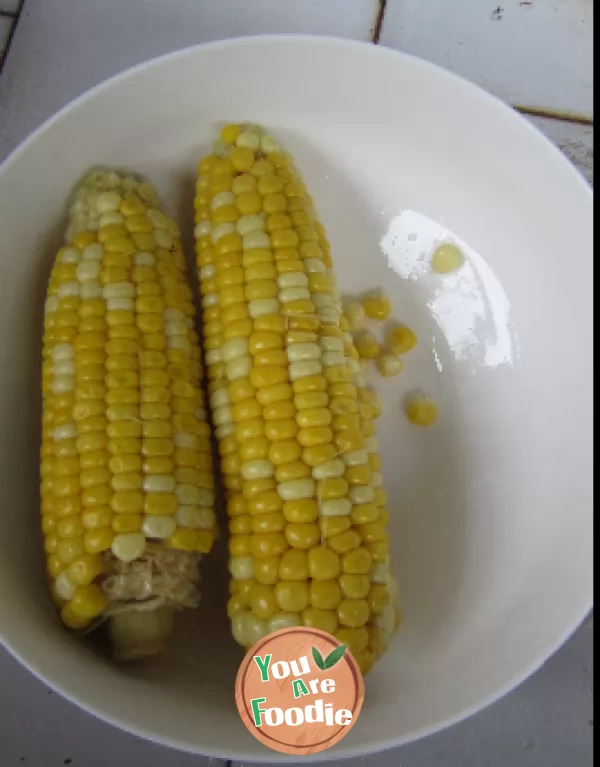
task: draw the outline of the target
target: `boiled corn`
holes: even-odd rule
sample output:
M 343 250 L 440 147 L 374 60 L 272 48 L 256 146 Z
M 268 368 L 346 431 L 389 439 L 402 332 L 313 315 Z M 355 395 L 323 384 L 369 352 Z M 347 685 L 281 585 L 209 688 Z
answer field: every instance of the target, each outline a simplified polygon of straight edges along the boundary
M 116 655 L 123 658 L 148 654 L 160 650 L 171 622 L 170 610 L 197 604 L 198 559 L 210 549 L 216 533 L 209 429 L 200 384 L 202 370 L 191 292 L 185 280 L 186 267 L 177 226 L 158 207 L 154 188 L 131 177 L 101 171 L 91 173 L 74 192 L 65 246 L 58 251 L 46 298 L 42 381 L 43 413 L 41 460 L 41 504 L 48 572 L 64 624 L 74 629 L 88 629 L 108 616 Z
M 286 626 L 311 625 L 333 633 L 353 649 L 364 673 L 384 650 L 397 624 L 396 589 L 389 567 L 386 497 L 381 487 L 373 418 L 378 411 L 359 371 L 358 355 L 349 332 L 350 323 L 341 316 L 341 300 L 335 282 L 327 239 L 297 168 L 272 138 L 255 126 L 226 125 L 216 152 L 200 160 L 195 201 L 196 259 L 199 273 L 211 407 L 219 445 L 230 520 L 229 565 L 232 578 L 228 608 L 235 640 L 247 648 L 267 633 Z M 218 213 L 227 207 L 227 221 Z M 378 345 L 371 357 L 380 356 Z

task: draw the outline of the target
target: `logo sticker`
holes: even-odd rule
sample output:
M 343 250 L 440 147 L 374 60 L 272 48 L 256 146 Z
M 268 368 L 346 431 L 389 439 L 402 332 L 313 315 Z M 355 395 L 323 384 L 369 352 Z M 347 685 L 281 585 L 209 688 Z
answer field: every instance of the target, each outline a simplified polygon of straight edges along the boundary
M 269 748 L 290 755 L 306 755 L 326 750 L 343 738 L 354 724 L 360 712 L 364 698 L 364 682 L 357 663 L 346 646 L 324 631 L 306 627 L 290 627 L 270 634 L 257 643 L 247 654 L 238 672 L 236 680 L 236 703 L 242 720 L 251 733 Z

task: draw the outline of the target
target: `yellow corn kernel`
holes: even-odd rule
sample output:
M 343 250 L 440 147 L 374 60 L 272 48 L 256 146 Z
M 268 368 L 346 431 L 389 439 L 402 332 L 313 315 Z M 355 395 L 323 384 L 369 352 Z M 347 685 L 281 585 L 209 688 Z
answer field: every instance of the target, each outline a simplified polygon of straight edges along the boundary
M 300 612 L 308 607 L 309 601 L 309 585 L 307 581 L 280 581 L 275 587 L 275 593 L 277 604 L 280 610 L 288 612 Z
M 327 379 L 321 375 L 316 375 L 312 376 L 307 376 L 297 380 L 292 383 L 293 390 L 296 395 L 311 392 L 323 392 L 327 391 L 328 385 Z
M 348 529 L 343 532 L 328 538 L 327 543 L 333 550 L 340 554 L 343 554 L 356 548 L 361 544 L 361 536 L 355 529 Z
M 334 477 L 322 480 L 317 483 L 317 497 L 321 500 L 340 498 L 347 498 L 349 488 L 346 480 L 339 477 Z
M 249 602 L 253 612 L 258 618 L 269 619 L 277 610 L 277 601 L 275 595 L 275 590 L 273 586 L 262 584 L 255 584 L 251 589 Z
M 288 544 L 284 535 L 280 532 L 274 532 L 272 533 L 265 533 L 253 534 L 251 542 L 251 554 L 257 559 L 280 555 L 288 548 Z
M 396 355 L 405 354 L 414 348 L 417 342 L 417 338 L 415 334 L 410 328 L 403 326 L 397 326 L 390 329 L 386 336 L 386 347 L 390 353 Z
M 320 540 L 320 529 L 318 524 L 314 523 L 288 523 L 285 528 L 285 537 L 290 546 L 297 549 L 308 549 L 317 544 Z
M 285 482 L 294 480 L 307 478 L 311 476 L 311 469 L 302 461 L 294 461 L 276 467 L 276 478 L 278 482 Z
M 247 191 L 236 195 L 236 204 L 238 209 L 242 215 L 248 215 L 260 213 L 262 209 L 262 198 L 257 192 L 251 191 Z
M 338 606 L 337 610 L 338 614 L 338 619 L 341 626 L 345 626 L 351 628 L 357 628 L 365 625 L 369 617 L 369 606 L 367 601 L 363 599 L 343 599 Z
M 314 580 L 310 581 L 309 594 L 309 602 L 312 607 L 321 610 L 337 610 L 342 598 L 341 590 L 338 582 L 335 578 L 334 580 Z
M 408 419 L 413 423 L 420 426 L 430 426 L 436 423 L 438 411 L 437 405 L 430 399 L 424 396 L 415 396 L 406 404 L 405 411 Z
M 353 574 L 345 573 L 340 576 L 340 586 L 344 597 L 352 599 L 363 599 L 369 594 L 370 582 L 368 575 L 362 574 Z
M 260 533 L 279 532 L 285 529 L 286 523 L 284 516 L 279 512 L 274 513 L 251 516 L 249 515 L 251 522 L 251 530 L 255 533 Z
M 167 541 L 168 545 L 172 548 L 185 551 L 195 551 L 198 543 L 198 533 L 200 532 L 190 528 L 177 528 Z
M 66 604 L 62 609 L 60 614 L 62 622 L 69 628 L 76 630 L 81 630 L 87 627 L 90 623 L 91 619 L 76 614 L 71 608 L 69 604 Z
M 254 576 L 259 583 L 267 585 L 275 585 L 281 576 L 279 576 L 280 556 L 274 556 L 254 561 Z
M 391 312 L 391 301 L 384 291 L 377 291 L 367 296 L 363 299 L 362 303 L 366 316 L 375 320 L 382 321 L 388 318 Z
M 283 440 L 293 439 L 299 431 L 295 420 L 291 418 L 281 418 L 281 419 L 265 421 L 264 432 L 268 439 L 273 442 Z M 283 403 L 275 403 L 278 405 Z
M 395 354 L 384 354 L 376 360 L 376 366 L 380 374 L 385 377 L 392 377 L 400 373 L 404 368 L 403 362 Z
M 308 552 L 308 563 L 310 578 L 322 581 L 332 580 L 338 577 L 339 571 L 339 555 L 326 546 L 316 546 Z
M 295 419 L 296 411 L 294 404 L 291 400 L 279 400 L 265 405 L 263 409 L 263 419 L 266 421 L 288 420 Z M 285 427 L 288 428 L 289 425 Z
M 373 563 L 373 557 L 370 551 L 363 547 L 359 547 L 351 551 L 344 553 L 341 558 L 341 569 L 344 574 L 369 574 Z
M 432 270 L 438 273 L 443 274 L 449 273 L 460 268 L 464 261 L 464 256 L 460 249 L 454 244 L 446 242 L 439 245 L 432 256 L 431 265 Z
M 300 549 L 290 549 L 283 554 L 279 561 L 279 568 L 278 572 L 280 581 L 306 581 L 309 576 L 309 570 L 307 556 L 306 552 Z
M 319 629 L 333 635 L 336 631 L 338 627 L 338 619 L 336 610 L 320 610 L 313 608 L 306 608 L 302 614 L 302 621 L 303 625 Z
M 327 462 L 334 458 L 339 452 L 337 448 L 330 442 L 326 442 L 321 444 L 315 444 L 305 447 L 303 451 L 303 459 L 306 464 L 314 468 Z M 327 433 L 332 434 L 331 429 L 327 429 Z

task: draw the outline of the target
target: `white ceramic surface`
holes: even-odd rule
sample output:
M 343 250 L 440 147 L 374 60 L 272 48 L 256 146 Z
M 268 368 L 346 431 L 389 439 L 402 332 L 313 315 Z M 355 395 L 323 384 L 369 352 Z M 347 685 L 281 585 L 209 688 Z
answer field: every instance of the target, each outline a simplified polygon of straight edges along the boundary
M 96 649 L 65 635 L 47 599 L 37 530 L 40 345 L 42 305 L 52 250 L 61 237 L 67 193 L 89 165 L 121 165 L 149 175 L 188 231 L 195 164 L 222 119 L 241 119 L 267 124 L 297 157 L 329 232 L 341 287 L 347 292 L 385 284 L 393 297 L 396 316 L 412 324 L 421 339 L 402 376 L 383 385 L 384 413 L 379 432 L 392 520 L 390 529 L 406 619 L 389 652 L 367 678 L 367 700 L 357 726 L 328 756 L 355 755 L 409 741 L 457 720 L 487 704 L 531 673 L 569 634 L 589 610 L 592 599 L 592 435 L 591 430 L 592 238 L 590 189 L 553 146 L 507 107 L 464 81 L 420 61 L 382 49 L 336 40 L 288 37 L 223 42 L 182 51 L 134 69 L 87 94 L 51 120 L 18 149 L 0 169 L 0 386 L 0 478 L 4 511 L 0 517 L 0 639 L 32 671 L 90 712 L 133 732 L 184 749 L 243 760 L 282 761 L 246 733 L 233 706 L 233 680 L 241 654 L 230 639 L 223 607 L 226 590 L 223 551 L 206 561 L 203 607 L 182 619 L 169 656 L 139 668 L 114 668 Z M 432 393 L 441 405 L 440 425 L 424 432 L 409 426 L 400 412 L 402 397 L 417 387 Z M 423 263 L 440 237 L 460 242 L 468 259 L 460 273 L 444 278 L 430 274 Z

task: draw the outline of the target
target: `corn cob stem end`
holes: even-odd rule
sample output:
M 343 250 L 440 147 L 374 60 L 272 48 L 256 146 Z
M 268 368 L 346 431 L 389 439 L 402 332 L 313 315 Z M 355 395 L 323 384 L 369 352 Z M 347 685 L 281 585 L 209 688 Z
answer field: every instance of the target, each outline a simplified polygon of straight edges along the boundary
M 140 659 L 155 655 L 164 651 L 173 627 L 174 619 L 174 608 L 163 606 L 153 610 L 143 610 L 133 609 L 121 612 L 110 617 L 108 626 L 112 647 L 114 660 L 118 662 L 126 662 Z

